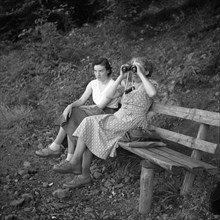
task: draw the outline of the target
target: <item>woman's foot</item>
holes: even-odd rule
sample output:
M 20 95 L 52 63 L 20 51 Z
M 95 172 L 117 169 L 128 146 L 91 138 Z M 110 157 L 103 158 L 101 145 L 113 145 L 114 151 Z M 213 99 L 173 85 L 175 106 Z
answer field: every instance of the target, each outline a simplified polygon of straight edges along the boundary
M 82 173 L 82 169 L 81 165 L 75 166 L 68 161 L 66 160 L 62 161 L 60 162 L 62 163 L 53 166 L 53 171 L 60 173 L 65 174 L 69 173 L 79 175 Z
M 59 157 L 61 153 L 61 149 L 57 150 L 54 150 L 50 149 L 50 146 L 48 146 L 44 148 L 36 151 L 35 152 L 36 155 L 41 157 L 48 158 L 55 158 Z
M 79 175 L 77 176 L 76 176 L 69 182 L 63 184 L 63 188 L 67 188 L 71 189 L 83 187 L 83 186 L 91 184 L 91 178 L 90 176 L 86 177 L 82 176 L 83 175 Z
M 66 167 L 67 166 L 69 166 L 69 161 L 67 160 L 63 160 L 58 164 L 54 165 L 52 169 L 53 169 L 53 171 L 60 173 L 65 173 Z

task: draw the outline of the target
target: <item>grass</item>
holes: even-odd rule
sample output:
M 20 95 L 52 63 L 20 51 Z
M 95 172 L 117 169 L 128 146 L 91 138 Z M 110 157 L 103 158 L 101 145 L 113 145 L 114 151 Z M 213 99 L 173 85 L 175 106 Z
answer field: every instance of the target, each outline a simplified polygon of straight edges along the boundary
M 192 107 L 202 107 L 204 103 L 208 103 L 213 96 L 215 100 L 206 108 L 219 111 L 217 99 L 219 95 L 215 96 L 217 89 L 217 61 L 220 46 L 218 20 L 213 14 L 210 5 L 206 6 L 198 9 L 189 15 L 183 11 L 173 19 L 154 25 L 146 23 L 140 26 L 135 27 L 126 20 L 119 20 L 116 15 L 110 15 L 107 19 L 94 24 L 90 24 L 80 29 L 74 28 L 68 36 L 63 36 L 56 30 L 56 26 L 50 22 L 38 27 L 42 37 L 42 41 L 20 42 L 16 45 L 4 45 L 4 49 L 0 56 L 0 93 L 1 103 L 0 107 L 1 137 L 0 145 L 11 143 L 18 143 L 23 144 L 27 137 L 31 140 L 33 134 L 46 128 L 54 131 L 54 121 L 68 103 L 79 97 L 83 92 L 86 85 L 93 77 L 91 62 L 94 57 L 99 55 L 108 57 L 113 67 L 114 78 L 116 77 L 120 66 L 134 55 L 146 56 L 153 61 L 156 68 L 154 78 L 160 83 L 159 94 L 159 101 L 169 102 L 177 97 L 177 102 Z M 159 183 L 154 187 L 158 190 L 155 196 L 155 202 L 162 204 L 155 208 L 155 212 L 169 214 L 174 220 L 189 220 L 196 219 L 196 215 L 202 219 L 207 213 L 208 190 L 200 186 L 188 197 L 179 196 L 180 181 L 174 177 L 163 176 L 159 175 L 156 179 Z M 135 182 L 139 176 L 137 169 L 140 161 L 135 157 L 121 154 L 115 159 L 108 160 L 108 164 L 101 161 L 99 165 L 111 174 L 113 170 L 117 182 Z M 210 88 L 202 88 L 203 92 L 210 95 L 200 97 L 196 94 L 201 91 L 197 88 L 202 83 Z M 174 206 L 176 213 L 170 212 Z M 210 64 L 212 72 L 210 74 Z M 194 96 L 190 96 L 191 92 Z

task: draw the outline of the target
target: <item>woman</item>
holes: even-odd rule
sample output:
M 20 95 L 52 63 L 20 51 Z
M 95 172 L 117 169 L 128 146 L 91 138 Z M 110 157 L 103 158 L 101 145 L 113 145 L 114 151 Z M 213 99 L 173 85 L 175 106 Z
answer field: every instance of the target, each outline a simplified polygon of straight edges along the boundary
M 72 135 L 78 126 L 84 118 L 88 116 L 101 114 L 108 113 L 114 113 L 118 109 L 118 105 L 120 93 L 116 96 L 111 98 L 112 99 L 107 99 L 105 94 L 109 88 L 111 88 L 114 83 L 114 81 L 111 76 L 112 74 L 112 69 L 107 59 L 105 58 L 100 58 L 95 60 L 92 65 L 96 79 L 91 81 L 87 86 L 86 89 L 81 97 L 66 107 L 63 113 L 58 120 L 59 125 L 60 123 L 60 128 L 57 136 L 53 143 L 45 148 L 35 152 L 37 156 L 46 158 L 51 157 L 59 157 L 61 152 L 61 145 L 67 134 L 68 146 L 68 151 L 67 158 L 59 164 L 54 166 L 52 170 L 62 173 L 63 168 L 67 162 L 71 160 L 74 152 L 76 139 Z M 91 95 L 95 104 L 87 106 L 84 105 Z
M 82 172 L 82 165 L 85 161 L 83 155 L 86 154 L 89 159 L 89 167 L 91 163 L 93 154 L 102 159 L 105 159 L 109 156 L 115 156 L 118 140 L 128 131 L 140 127 L 147 128 L 146 119 L 146 115 L 152 103 L 152 97 L 156 95 L 156 90 L 154 86 L 147 77 L 152 71 L 152 64 L 143 58 L 133 58 L 131 61 L 131 65 L 136 69 L 136 73 L 132 73 L 132 89 L 125 90 L 121 103 L 121 108 L 113 114 L 98 115 L 85 118 L 72 135 L 78 137 L 76 148 L 72 158 L 66 167 L 66 173 L 73 173 L 80 176 L 73 178 L 73 180 L 64 184 L 64 187 L 71 188 L 91 182 L 91 178 L 90 175 L 85 176 Z M 124 78 L 129 73 L 123 73 L 122 68 L 121 68 L 119 77 L 117 79 L 113 84 L 111 89 L 106 94 L 106 96 L 109 100 L 113 97 L 118 87 Z M 132 91 L 128 93 L 127 91 Z

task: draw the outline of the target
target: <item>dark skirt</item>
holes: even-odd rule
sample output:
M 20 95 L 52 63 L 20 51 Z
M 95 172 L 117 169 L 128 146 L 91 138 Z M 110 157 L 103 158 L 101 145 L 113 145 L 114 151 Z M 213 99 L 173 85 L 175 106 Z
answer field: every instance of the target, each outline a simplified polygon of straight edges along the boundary
M 58 119 L 56 124 L 60 126 L 64 129 L 67 134 L 71 136 L 82 121 L 85 118 L 89 116 L 104 114 L 113 114 L 119 109 L 107 108 L 103 109 L 103 110 L 99 108 L 95 105 L 90 105 L 86 106 L 74 107 L 72 110 L 71 116 L 65 120 L 62 114 Z

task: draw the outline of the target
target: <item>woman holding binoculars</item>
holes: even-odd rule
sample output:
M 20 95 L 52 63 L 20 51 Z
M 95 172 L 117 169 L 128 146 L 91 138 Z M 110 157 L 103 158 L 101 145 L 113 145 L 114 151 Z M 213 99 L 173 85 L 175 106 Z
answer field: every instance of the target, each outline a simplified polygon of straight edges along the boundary
M 105 159 L 109 156 L 115 156 L 119 139 L 124 136 L 127 131 L 140 127 L 147 128 L 146 115 L 152 103 L 152 99 L 156 94 L 156 90 L 153 84 L 149 80 L 147 76 L 151 75 L 152 71 L 152 64 L 144 58 L 139 57 L 131 59 L 129 66 L 133 68 L 125 70 L 123 69 L 124 65 L 120 68 L 120 74 L 111 87 L 106 93 L 106 98 L 111 100 L 114 96 L 118 87 L 124 79 L 129 78 L 128 75 L 132 72 L 132 84 L 130 88 L 126 88 L 129 84 L 127 81 L 121 101 L 121 108 L 113 114 L 98 115 L 86 117 L 80 124 L 72 135 L 78 138 L 76 148 L 73 156 L 66 167 L 65 173 L 72 173 L 76 175 L 71 181 L 64 184 L 63 188 L 74 188 L 91 183 L 91 176 L 83 173 L 82 164 L 85 163 L 83 155 L 87 155 L 87 167 L 91 165 L 93 154 L 102 159 Z

